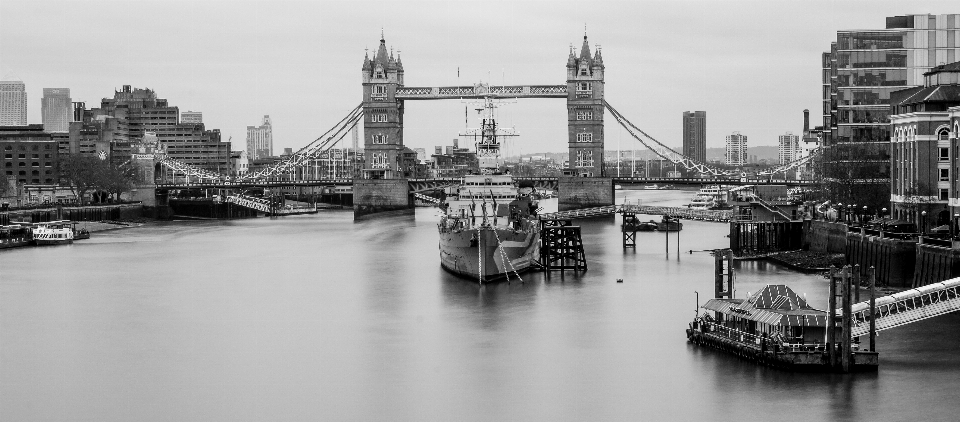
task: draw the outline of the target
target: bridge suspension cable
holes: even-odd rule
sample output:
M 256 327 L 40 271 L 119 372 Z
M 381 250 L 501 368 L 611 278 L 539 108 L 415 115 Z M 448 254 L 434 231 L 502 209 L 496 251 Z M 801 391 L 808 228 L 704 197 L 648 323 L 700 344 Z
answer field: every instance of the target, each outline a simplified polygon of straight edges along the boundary
M 604 106 L 610 112 L 620 125 L 626 129 L 628 133 L 649 149 L 662 158 L 684 167 L 685 169 L 717 176 L 732 176 L 738 173 L 733 170 L 722 170 L 685 156 L 677 152 L 663 144 L 634 125 L 615 109 L 614 107 L 604 100 Z M 644 138 L 649 139 L 649 143 L 643 139 Z
M 715 176 L 736 176 L 738 172 L 734 170 L 723 170 L 685 156 L 666 146 L 634 125 L 606 101 L 603 102 L 605 107 L 628 133 L 650 150 L 662 158 L 682 166 L 686 169 Z M 765 169 L 756 174 L 760 175 L 771 175 L 792 170 L 802 166 L 821 153 L 821 148 L 817 147 L 806 156 L 782 165 Z M 648 139 L 649 143 L 643 139 Z
M 335 145 L 351 130 L 361 121 L 363 116 L 362 105 L 358 105 L 333 127 L 316 139 L 285 159 L 275 164 L 254 173 L 249 173 L 238 178 L 237 181 L 244 181 L 268 179 L 285 173 L 294 168 L 302 166 L 309 160 L 317 158 Z

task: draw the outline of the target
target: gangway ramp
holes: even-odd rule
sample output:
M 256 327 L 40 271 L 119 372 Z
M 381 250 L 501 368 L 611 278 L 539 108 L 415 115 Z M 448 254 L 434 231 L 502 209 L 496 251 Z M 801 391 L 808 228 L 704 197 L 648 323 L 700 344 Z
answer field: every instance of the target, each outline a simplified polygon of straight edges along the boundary
M 316 212 L 316 208 L 298 208 L 287 205 L 279 206 L 272 204 L 270 200 L 261 198 L 244 195 L 230 195 L 225 197 L 225 202 L 233 203 L 240 206 L 256 210 L 257 211 L 277 216 L 282 215 L 289 215 Z
M 877 332 L 920 321 L 960 310 L 960 277 L 943 281 L 881 297 L 875 300 L 875 324 Z M 870 305 L 869 300 L 852 305 L 851 310 L 852 321 L 854 326 L 851 330 L 851 337 L 858 337 L 869 333 L 870 319 Z

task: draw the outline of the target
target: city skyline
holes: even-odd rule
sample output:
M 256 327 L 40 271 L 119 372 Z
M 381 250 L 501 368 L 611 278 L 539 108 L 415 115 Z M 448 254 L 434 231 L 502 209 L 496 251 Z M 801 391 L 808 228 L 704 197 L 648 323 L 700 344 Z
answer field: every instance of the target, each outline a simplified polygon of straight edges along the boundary
M 602 46 L 606 70 L 606 99 L 645 131 L 673 148 L 682 146 L 682 127 L 675 114 L 688 110 L 704 110 L 712 116 L 706 147 L 724 147 L 724 136 L 737 129 L 750 134 L 753 145 L 776 145 L 779 134 L 802 131 L 802 109 L 820 109 L 820 57 L 840 29 L 883 29 L 885 17 L 915 13 L 950 13 L 950 2 L 872 2 L 868 12 L 858 2 L 723 2 L 645 2 L 598 2 L 589 17 L 569 13 L 578 3 L 560 3 L 548 9 L 538 3 L 448 4 L 436 2 L 374 3 L 362 8 L 346 2 L 244 2 L 226 11 L 215 2 L 190 3 L 197 13 L 185 15 L 165 2 L 137 3 L 138 10 L 153 15 L 156 27 L 134 28 L 110 24 L 128 12 L 112 3 L 4 2 L 0 7 L 0 78 L 24 81 L 28 94 L 28 123 L 40 123 L 41 88 L 60 85 L 71 89 L 73 99 L 94 105 L 124 84 L 155 89 L 184 110 L 203 110 L 205 124 L 241 141 L 247 125 L 268 113 L 284 122 L 273 129 L 276 148 L 301 148 L 332 126 L 361 100 L 360 68 L 365 49 L 376 49 L 382 30 L 387 43 L 404 62 L 407 86 L 471 85 L 481 81 L 496 84 L 563 84 L 568 46 L 580 44 L 585 28 L 592 48 Z M 502 110 L 501 123 L 517 129 L 521 136 L 507 151 L 513 153 L 554 152 L 566 150 L 566 117 L 562 100 L 520 100 Z M 446 143 L 464 128 L 464 105 L 453 101 L 410 102 L 405 115 L 405 146 L 429 149 Z M 120 67 L 77 50 L 61 50 L 61 38 L 76 31 L 114 40 Z M 636 148 L 636 143 L 610 119 L 605 123 L 606 150 Z M 472 19 L 455 24 L 436 17 L 472 15 Z M 240 24 L 255 17 L 264 23 L 256 28 Z M 162 38 L 151 36 L 158 26 L 167 29 Z M 63 28 L 51 32 L 39 19 Z M 740 20 L 743 10 L 751 10 L 752 20 Z

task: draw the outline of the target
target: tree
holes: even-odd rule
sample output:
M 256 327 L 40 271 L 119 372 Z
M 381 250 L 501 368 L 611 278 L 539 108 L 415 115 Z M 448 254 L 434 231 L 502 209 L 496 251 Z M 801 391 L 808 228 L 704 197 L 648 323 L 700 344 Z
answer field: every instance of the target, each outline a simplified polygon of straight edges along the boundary
M 79 203 L 83 204 L 87 193 L 99 187 L 102 182 L 107 165 L 105 161 L 101 160 L 94 156 L 89 156 L 77 154 L 70 154 L 68 155 L 61 155 L 59 161 L 60 176 L 63 183 L 70 187 L 72 193 L 76 196 Z
M 115 196 L 115 200 L 119 201 L 122 193 L 128 191 L 133 188 L 140 178 L 139 173 L 134 165 L 128 161 L 120 164 L 109 163 L 102 169 L 100 180 L 97 187 L 110 194 Z

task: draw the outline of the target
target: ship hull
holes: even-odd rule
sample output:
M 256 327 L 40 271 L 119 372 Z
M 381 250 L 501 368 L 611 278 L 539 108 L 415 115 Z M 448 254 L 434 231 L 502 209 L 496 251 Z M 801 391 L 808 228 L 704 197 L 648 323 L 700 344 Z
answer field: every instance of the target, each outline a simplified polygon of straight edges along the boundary
M 440 233 L 440 250 L 441 266 L 449 272 L 474 281 L 490 282 L 508 279 L 533 268 L 539 258 L 539 234 L 536 230 L 517 231 L 503 227 L 455 230 Z

